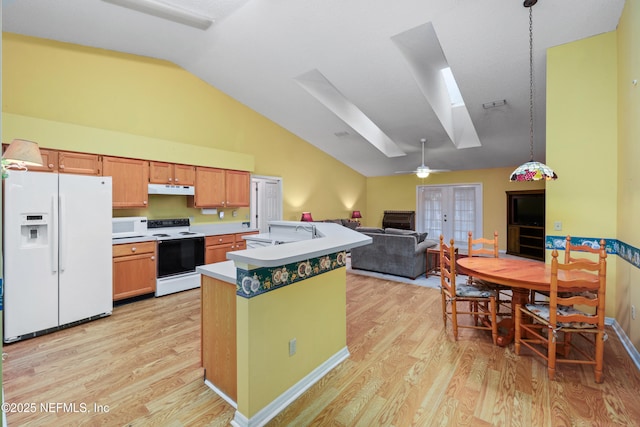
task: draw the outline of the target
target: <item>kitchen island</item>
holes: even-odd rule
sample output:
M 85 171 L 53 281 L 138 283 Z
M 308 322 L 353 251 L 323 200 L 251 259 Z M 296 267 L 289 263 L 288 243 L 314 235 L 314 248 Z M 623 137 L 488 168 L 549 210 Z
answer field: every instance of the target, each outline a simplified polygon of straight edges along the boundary
M 313 223 L 313 236 L 302 240 L 228 253 L 229 261 L 197 267 L 202 276 L 202 355 L 206 384 L 236 408 L 232 426 L 255 426 L 265 424 L 312 385 L 349 356 L 346 340 L 346 250 L 371 243 L 370 237 L 334 223 Z M 277 221 L 278 227 L 297 229 L 310 227 L 310 223 Z

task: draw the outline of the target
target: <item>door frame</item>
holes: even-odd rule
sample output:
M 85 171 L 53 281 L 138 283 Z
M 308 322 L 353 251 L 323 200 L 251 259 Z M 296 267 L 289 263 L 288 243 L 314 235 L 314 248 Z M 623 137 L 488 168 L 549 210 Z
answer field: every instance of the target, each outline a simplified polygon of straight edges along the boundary
M 259 232 L 266 232 L 269 230 L 260 229 L 258 219 L 257 221 L 258 208 L 264 200 L 263 196 L 263 192 L 258 191 L 260 186 L 267 182 L 271 182 L 276 181 L 278 185 L 278 211 L 277 215 L 279 220 L 281 220 L 283 215 L 283 204 L 282 177 L 257 175 L 252 175 L 251 180 L 250 213 L 250 227 L 261 230 Z
M 483 211 L 484 207 L 483 198 L 483 185 L 480 181 L 473 183 L 440 184 L 422 185 L 416 186 L 416 215 L 417 231 L 424 232 L 422 225 L 424 217 L 424 210 L 422 205 L 420 202 L 420 194 L 422 189 L 431 187 L 436 188 L 472 187 L 476 189 L 477 194 L 476 207 L 475 226 L 476 230 L 474 236 L 483 236 Z M 460 244 L 467 245 L 466 239 L 464 242 L 454 242 L 458 247 Z M 438 240 L 440 236 L 430 236 L 433 240 Z

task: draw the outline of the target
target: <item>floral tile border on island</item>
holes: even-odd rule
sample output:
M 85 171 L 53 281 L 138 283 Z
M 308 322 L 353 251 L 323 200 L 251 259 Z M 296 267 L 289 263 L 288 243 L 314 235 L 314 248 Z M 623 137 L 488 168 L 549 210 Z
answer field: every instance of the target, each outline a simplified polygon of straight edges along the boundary
M 640 269 L 640 249 L 634 247 L 616 239 L 605 239 L 605 245 L 608 254 L 617 255 L 631 264 Z M 566 236 L 546 236 L 545 248 L 550 250 L 554 249 L 565 250 L 565 240 Z M 576 245 L 588 245 L 592 247 L 599 247 L 599 239 L 595 238 L 584 238 L 571 236 L 572 243 Z
M 347 255 L 345 250 L 336 253 L 288 264 L 283 266 L 273 267 L 263 267 L 251 270 L 237 269 L 236 286 L 236 295 L 246 298 L 251 298 L 270 291 L 346 266 Z

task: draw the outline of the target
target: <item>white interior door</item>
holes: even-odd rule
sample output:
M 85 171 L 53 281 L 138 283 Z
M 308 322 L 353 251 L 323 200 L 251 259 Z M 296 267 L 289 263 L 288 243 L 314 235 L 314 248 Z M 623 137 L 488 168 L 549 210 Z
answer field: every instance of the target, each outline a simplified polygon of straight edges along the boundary
M 268 232 L 268 222 L 282 219 L 282 179 L 277 177 L 252 177 L 252 191 L 251 214 L 251 227 L 259 229 L 262 232 Z
M 438 240 L 441 233 L 447 242 L 453 237 L 456 247 L 464 247 L 467 243 L 468 232 L 472 231 L 474 236 L 482 235 L 482 184 L 465 184 L 463 185 L 428 186 L 417 186 L 417 229 L 421 232 L 427 232 L 430 239 Z

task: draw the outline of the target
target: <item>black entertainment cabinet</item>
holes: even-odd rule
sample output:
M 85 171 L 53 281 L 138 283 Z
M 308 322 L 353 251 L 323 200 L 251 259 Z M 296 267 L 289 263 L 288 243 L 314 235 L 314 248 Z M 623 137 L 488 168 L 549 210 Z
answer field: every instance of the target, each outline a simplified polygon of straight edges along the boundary
M 544 260 L 545 254 L 545 190 L 540 190 L 512 191 L 507 191 L 507 253 L 509 254 L 541 260 Z

